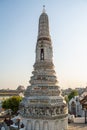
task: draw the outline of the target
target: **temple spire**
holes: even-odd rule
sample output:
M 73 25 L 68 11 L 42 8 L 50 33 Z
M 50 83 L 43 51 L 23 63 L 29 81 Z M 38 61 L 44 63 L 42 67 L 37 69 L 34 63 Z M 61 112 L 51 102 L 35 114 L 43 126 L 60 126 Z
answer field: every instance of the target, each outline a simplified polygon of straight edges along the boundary
M 46 13 L 45 9 L 45 5 L 43 5 L 43 9 L 41 14 L 39 18 L 38 32 L 38 39 L 45 38 L 47 38 L 51 40 L 50 36 L 49 27 L 49 22 L 48 15 Z
M 41 13 L 39 20 L 38 33 L 38 37 L 36 45 L 36 53 L 35 62 L 33 66 L 34 68 L 32 72 L 32 75 L 29 82 L 29 85 L 26 90 L 24 96 L 25 96 L 22 100 L 19 107 L 19 116 L 22 120 L 23 123 L 27 130 L 68 130 L 68 126 L 67 128 L 68 122 L 68 111 L 66 102 L 65 102 L 63 97 L 61 95 L 61 91 L 59 85 L 58 87 L 58 83 L 55 70 L 54 68 L 53 59 L 53 51 L 52 44 L 49 31 L 49 21 L 47 13 L 45 13 L 45 8 L 43 5 L 43 13 Z
M 45 13 L 46 12 L 45 7 L 45 5 L 43 5 L 43 8 L 42 13 Z

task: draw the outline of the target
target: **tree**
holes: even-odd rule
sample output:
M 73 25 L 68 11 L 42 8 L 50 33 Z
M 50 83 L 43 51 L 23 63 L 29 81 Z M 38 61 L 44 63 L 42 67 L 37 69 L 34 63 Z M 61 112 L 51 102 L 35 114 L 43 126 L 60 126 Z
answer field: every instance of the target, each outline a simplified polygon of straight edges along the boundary
M 72 90 L 70 94 L 68 96 L 69 102 L 74 96 L 78 96 L 78 91 L 76 90 Z
M 19 104 L 22 99 L 22 97 L 18 96 L 14 96 L 12 97 L 7 99 L 2 102 L 2 108 L 6 109 L 10 109 L 14 112 L 12 113 L 16 113 L 17 112 L 19 108 Z
M 67 104 L 69 101 L 69 99 L 67 95 L 66 96 L 65 94 L 64 99 L 66 102 Z

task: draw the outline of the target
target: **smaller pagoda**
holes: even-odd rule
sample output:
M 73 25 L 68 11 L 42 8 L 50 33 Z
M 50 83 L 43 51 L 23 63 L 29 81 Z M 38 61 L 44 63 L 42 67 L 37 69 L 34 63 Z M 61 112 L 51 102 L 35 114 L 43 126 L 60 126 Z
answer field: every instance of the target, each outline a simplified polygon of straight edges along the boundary
M 32 73 L 33 74 L 30 79 L 30 84 L 27 88 L 25 92 L 25 96 L 22 101 L 20 105 L 20 114 L 23 120 L 26 127 L 26 130 L 67 130 L 67 125 L 68 123 L 67 118 L 68 114 L 67 105 L 64 99 L 61 95 L 61 91 L 59 85 L 58 87 L 58 82 L 54 68 L 53 59 L 53 51 L 51 38 L 49 30 L 49 23 L 48 16 L 45 11 L 45 9 L 43 9 L 43 11 L 39 19 L 38 34 L 36 46 L 36 55 L 35 60 L 34 69 Z

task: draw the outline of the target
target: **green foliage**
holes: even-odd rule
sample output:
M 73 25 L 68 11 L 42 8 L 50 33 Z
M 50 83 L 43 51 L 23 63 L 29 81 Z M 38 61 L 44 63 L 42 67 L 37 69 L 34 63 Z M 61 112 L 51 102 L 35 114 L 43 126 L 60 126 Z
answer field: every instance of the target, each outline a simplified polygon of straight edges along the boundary
M 69 102 L 74 96 L 78 96 L 78 91 L 76 90 L 72 90 L 70 94 L 68 96 Z
M 17 112 L 19 108 L 19 104 L 22 99 L 22 97 L 18 96 L 14 96 L 12 97 L 7 99 L 3 101 L 2 106 L 2 108 L 7 109 L 11 109 L 15 114 Z
M 66 96 L 65 94 L 64 99 L 66 102 L 67 104 L 69 101 L 69 99 L 67 95 Z

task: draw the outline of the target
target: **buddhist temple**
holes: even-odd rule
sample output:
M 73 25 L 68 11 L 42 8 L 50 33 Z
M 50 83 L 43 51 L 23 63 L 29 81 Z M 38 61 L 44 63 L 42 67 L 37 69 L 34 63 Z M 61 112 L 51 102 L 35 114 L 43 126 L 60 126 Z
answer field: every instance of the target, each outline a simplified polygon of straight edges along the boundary
M 35 52 L 36 52 L 35 62 L 33 66 L 34 69 L 33 70 L 32 75 L 29 82 L 30 82 L 30 84 L 27 88 L 23 99 L 20 104 L 20 108 L 19 109 L 20 115 L 23 121 L 25 126 L 26 126 L 26 130 L 67 130 L 68 119 L 67 118 L 68 114 L 67 105 L 64 99 L 61 95 L 61 91 L 59 85 L 58 87 L 58 82 L 55 71 L 53 61 L 53 51 L 52 42 L 49 29 L 49 21 L 48 16 L 45 10 L 45 7 L 43 7 L 43 10 L 39 18 L 38 31 L 37 41 L 36 44 L 36 48 Z

